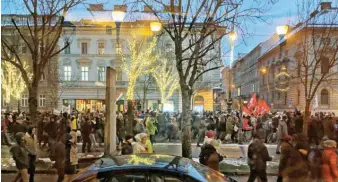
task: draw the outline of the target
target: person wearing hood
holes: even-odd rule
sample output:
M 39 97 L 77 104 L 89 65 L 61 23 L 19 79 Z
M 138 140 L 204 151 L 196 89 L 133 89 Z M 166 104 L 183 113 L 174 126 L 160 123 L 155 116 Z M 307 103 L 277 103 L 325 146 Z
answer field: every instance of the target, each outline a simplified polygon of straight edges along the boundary
M 16 165 L 17 170 L 18 168 L 18 173 L 14 181 L 15 182 L 19 180 L 20 178 L 22 182 L 27 182 L 29 181 L 28 172 L 29 163 L 28 152 L 25 146 L 25 142 L 24 138 L 25 134 L 23 132 L 19 132 L 15 134 L 15 137 L 16 143 L 10 150 L 10 152 L 12 155 Z
M 337 160 L 337 156 L 336 151 L 337 143 L 333 140 L 325 140 L 322 145 L 324 150 L 322 154 L 321 161 L 321 172 L 322 180 L 325 182 L 333 182 L 337 181 L 338 177 Z
M 271 161 L 273 159 L 269 155 L 267 148 L 262 141 L 257 133 L 253 133 L 253 140 L 251 144 L 249 145 L 248 150 L 248 161 L 250 169 L 250 173 L 249 177 L 248 182 L 254 182 L 258 176 L 262 182 L 267 182 L 267 176 L 266 171 L 267 165 L 267 161 Z
M 140 133 L 135 136 L 136 142 L 134 146 L 133 147 L 133 152 L 136 153 L 148 153 L 147 144 L 146 146 L 147 142 L 147 134 L 145 133 Z

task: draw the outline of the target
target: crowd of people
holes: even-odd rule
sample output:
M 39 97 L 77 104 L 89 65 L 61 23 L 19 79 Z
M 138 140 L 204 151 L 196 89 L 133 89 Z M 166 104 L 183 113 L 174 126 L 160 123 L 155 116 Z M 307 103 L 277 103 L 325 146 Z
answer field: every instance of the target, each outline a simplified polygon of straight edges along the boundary
M 257 116 L 244 114 L 237 111 L 230 113 L 220 112 L 216 113 L 208 112 L 190 114 L 192 137 L 197 142 L 197 146 L 201 148 L 200 163 L 219 171 L 219 163 L 225 157 L 219 149 L 221 143 L 237 143 L 241 144 L 248 143 L 248 161 L 251 171 L 249 181 L 254 181 L 257 177 L 266 182 L 266 162 L 272 160 L 265 145 L 267 143 L 277 143 L 276 154 L 280 154 L 279 181 L 301 181 L 311 175 L 312 179 L 323 179 L 327 181 L 337 180 L 338 174 L 336 166 L 336 146 L 338 133 L 335 113 L 316 113 L 309 119 L 307 131 L 303 131 L 303 114 L 296 110 L 295 112 L 269 113 Z M 71 113 L 61 113 L 57 114 L 45 113 L 39 113 L 36 121 L 31 121 L 25 113 L 3 113 L 1 125 L 2 145 L 9 145 L 19 173 L 17 179 L 23 179 L 23 181 L 34 181 L 35 161 L 38 156 L 38 150 L 46 151 L 54 162 L 59 176 L 58 181 L 62 181 L 65 174 L 74 174 L 78 163 L 78 147 L 77 143 L 82 141 L 82 153 L 96 151 L 104 141 L 104 126 L 105 118 L 104 113 L 97 112 L 79 112 L 74 109 Z M 117 134 L 117 146 L 122 155 L 141 153 L 154 153 L 153 144 L 157 141 L 179 141 L 183 124 L 180 113 L 166 113 L 147 110 L 149 111 L 134 112 L 133 134 L 126 134 L 127 113 L 117 112 L 116 122 Z

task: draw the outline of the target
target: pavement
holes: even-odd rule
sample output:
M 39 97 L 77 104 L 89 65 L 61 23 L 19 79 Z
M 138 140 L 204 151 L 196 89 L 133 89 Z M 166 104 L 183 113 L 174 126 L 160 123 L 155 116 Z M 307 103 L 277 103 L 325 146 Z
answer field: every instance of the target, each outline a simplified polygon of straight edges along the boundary
M 233 144 L 221 144 L 219 148 L 219 153 L 227 157 L 220 163 L 220 169 L 223 173 L 236 176 L 241 175 L 248 175 L 250 171 L 249 167 L 247 164 L 246 154 L 248 146 L 247 144 L 243 145 Z M 48 157 L 48 153 L 43 150 L 39 152 L 39 157 L 37 161 L 36 168 L 36 174 L 55 174 L 56 170 L 52 167 L 53 163 Z M 1 173 L 15 173 L 16 171 L 15 163 L 11 156 L 9 152 L 9 147 L 5 146 L 1 146 Z M 155 143 L 153 146 L 155 153 L 174 155 L 180 156 L 182 152 L 181 145 L 180 143 Z M 95 160 L 103 155 L 103 148 L 99 148 L 98 152 L 86 153 L 78 153 L 79 159 L 80 168 L 83 168 L 94 162 Z M 278 172 L 279 156 L 275 154 L 276 145 L 266 145 L 268 149 L 269 153 L 273 158 L 273 161 L 269 162 L 268 163 L 267 173 L 270 175 L 276 175 Z M 197 147 L 195 142 L 192 145 L 192 154 L 193 160 L 197 161 L 200 153 L 200 147 Z M 81 150 L 82 143 L 78 143 L 78 149 Z M 243 151 L 245 155 L 241 156 L 241 148 Z

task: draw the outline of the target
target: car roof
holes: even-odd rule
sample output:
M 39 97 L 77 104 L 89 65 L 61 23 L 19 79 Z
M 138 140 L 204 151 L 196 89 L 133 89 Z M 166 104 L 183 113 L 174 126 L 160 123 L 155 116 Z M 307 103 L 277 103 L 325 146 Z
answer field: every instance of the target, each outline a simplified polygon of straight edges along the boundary
M 188 173 L 188 168 L 191 161 L 188 159 L 179 156 L 175 156 L 159 154 L 136 154 L 134 155 L 124 155 L 118 156 L 104 157 L 100 159 L 95 162 L 95 169 L 99 171 L 115 170 L 131 168 L 148 168 L 166 170 L 172 170 L 183 173 Z

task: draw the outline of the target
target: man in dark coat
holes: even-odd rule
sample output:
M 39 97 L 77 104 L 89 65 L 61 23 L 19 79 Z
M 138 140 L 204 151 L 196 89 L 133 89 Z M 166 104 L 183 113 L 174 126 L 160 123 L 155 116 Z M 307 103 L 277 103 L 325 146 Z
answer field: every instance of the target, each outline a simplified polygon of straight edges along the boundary
M 86 117 L 85 120 L 86 121 L 82 123 L 81 130 L 81 135 L 83 139 L 82 152 L 85 153 L 85 149 L 87 145 L 87 151 L 90 152 L 91 152 L 91 143 L 90 136 L 89 138 L 91 131 L 92 133 L 92 123 L 89 118 L 90 117 Z
M 258 176 L 262 182 L 267 182 L 267 178 L 266 169 L 267 165 L 266 164 L 267 161 L 271 161 L 272 159 L 269 155 L 268 151 L 266 147 L 258 135 L 255 133 L 253 136 L 253 142 L 249 145 L 248 152 L 249 163 L 250 171 L 250 175 L 248 181 L 249 182 L 253 182 L 255 181 Z
M 50 121 L 44 125 L 44 129 L 48 136 L 48 144 L 49 149 L 50 149 L 52 145 L 56 142 L 57 136 L 57 124 L 54 117 L 51 117 Z M 46 146 L 45 145 L 45 143 L 44 143 L 42 147 Z
M 64 134 L 55 146 L 53 153 L 54 153 L 55 161 L 55 167 L 57 170 L 58 174 L 58 178 L 57 182 L 62 182 L 64 179 L 65 172 L 66 154 L 66 147 L 65 142 L 66 144 L 67 136 L 65 135 Z

